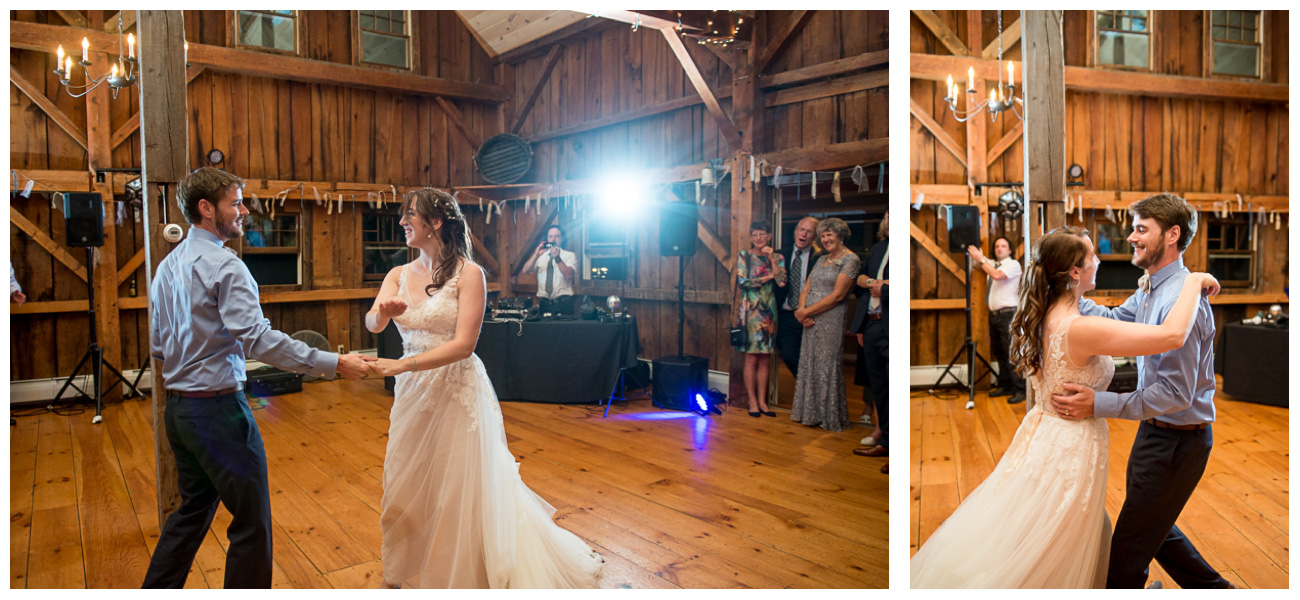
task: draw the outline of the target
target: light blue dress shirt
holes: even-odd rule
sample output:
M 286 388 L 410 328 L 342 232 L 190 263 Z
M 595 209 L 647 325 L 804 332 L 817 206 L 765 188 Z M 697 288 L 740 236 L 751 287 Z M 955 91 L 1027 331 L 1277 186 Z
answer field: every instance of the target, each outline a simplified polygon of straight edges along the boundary
M 1207 298 L 1201 296 L 1190 334 L 1182 347 L 1160 354 L 1137 357 L 1138 391 L 1122 394 L 1105 391 L 1095 392 L 1094 413 L 1096 417 L 1141 420 L 1158 417 L 1160 421 L 1178 425 L 1188 425 L 1214 422 L 1216 413 L 1213 402 L 1216 386 L 1213 369 L 1213 346 L 1216 331 L 1211 307 Z M 1139 290 L 1120 306 L 1112 309 L 1100 306 L 1086 298 L 1081 300 L 1079 308 L 1082 315 L 1107 317 L 1118 320 L 1158 325 L 1164 322 L 1180 294 L 1185 279 L 1189 272 L 1180 258 L 1150 276 L 1151 290 L 1149 294 Z
M 151 321 L 151 355 L 162 362 L 162 374 L 167 389 L 177 391 L 213 391 L 242 385 L 246 378 L 246 356 L 285 370 L 327 378 L 336 372 L 338 355 L 317 350 L 271 327 L 261 310 L 257 285 L 244 263 L 212 233 L 197 227 L 190 227 L 188 236 L 160 263 L 150 291 Z

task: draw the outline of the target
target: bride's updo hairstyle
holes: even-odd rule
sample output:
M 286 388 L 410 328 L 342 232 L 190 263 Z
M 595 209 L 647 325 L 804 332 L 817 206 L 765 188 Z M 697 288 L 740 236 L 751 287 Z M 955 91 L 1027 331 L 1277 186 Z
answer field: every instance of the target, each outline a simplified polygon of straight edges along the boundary
M 425 288 L 428 295 L 443 287 L 453 275 L 460 259 L 471 261 L 470 237 L 464 215 L 455 199 L 448 193 L 438 189 L 426 188 L 410 192 L 405 195 L 401 207 L 401 214 L 405 215 L 409 209 L 428 226 L 432 228 L 435 218 L 443 223 L 439 230 L 440 254 L 433 259 L 432 283 Z
M 1048 309 L 1063 296 L 1070 294 L 1070 270 L 1074 267 L 1084 268 L 1089 251 L 1085 240 L 1088 232 L 1081 228 L 1068 226 L 1055 229 L 1040 239 L 1034 251 L 1035 260 L 1030 264 L 1020 288 L 1018 308 L 1011 323 L 1010 359 L 1023 377 L 1027 378 L 1042 368 L 1043 338 L 1042 326 Z

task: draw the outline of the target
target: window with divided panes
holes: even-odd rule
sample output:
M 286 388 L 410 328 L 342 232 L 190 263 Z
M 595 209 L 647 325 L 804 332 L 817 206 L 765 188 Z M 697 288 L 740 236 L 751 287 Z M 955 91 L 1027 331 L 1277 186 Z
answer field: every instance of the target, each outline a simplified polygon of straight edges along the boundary
M 1249 287 L 1253 284 L 1254 262 L 1254 253 L 1251 247 L 1248 219 L 1231 217 L 1227 218 L 1214 217 L 1207 219 L 1205 230 L 1207 249 L 1207 271 L 1218 279 L 1222 287 Z
M 297 10 L 238 10 L 236 19 L 238 28 L 238 45 L 266 48 L 291 53 L 296 53 Z
M 1213 74 L 1252 77 L 1260 77 L 1262 33 L 1261 11 L 1244 11 L 1216 10 L 1210 11 L 1210 41 L 1212 45 L 1211 60 Z
M 239 243 L 240 256 L 259 285 L 298 285 L 300 281 L 300 267 L 301 245 L 298 214 L 278 212 L 273 218 L 268 214 L 250 214 L 244 217 L 244 234 Z
M 1150 11 L 1140 10 L 1096 10 L 1095 14 L 1096 18 L 1096 62 L 1100 65 L 1109 65 L 1145 69 L 1150 69 Z
M 407 264 L 411 260 L 413 251 L 407 246 L 404 231 L 400 223 L 400 216 L 395 213 L 385 213 L 369 210 L 362 213 L 363 271 L 363 282 L 381 282 L 390 270 L 397 266 Z
M 362 10 L 357 12 L 360 31 L 361 63 L 406 69 L 410 67 L 410 41 L 408 12 L 403 10 Z

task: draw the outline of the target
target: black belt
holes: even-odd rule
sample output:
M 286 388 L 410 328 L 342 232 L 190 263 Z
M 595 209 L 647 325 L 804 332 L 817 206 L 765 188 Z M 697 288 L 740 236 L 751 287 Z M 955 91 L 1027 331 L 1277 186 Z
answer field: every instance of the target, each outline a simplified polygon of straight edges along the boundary
M 1185 425 L 1180 425 L 1168 423 L 1151 418 L 1143 421 L 1158 428 L 1182 431 L 1198 431 L 1209 427 L 1209 423 L 1205 423 Z
M 220 397 L 233 394 L 243 389 L 239 387 L 226 388 L 226 389 L 211 391 L 190 391 L 168 390 L 169 393 L 175 394 L 183 398 L 203 399 Z

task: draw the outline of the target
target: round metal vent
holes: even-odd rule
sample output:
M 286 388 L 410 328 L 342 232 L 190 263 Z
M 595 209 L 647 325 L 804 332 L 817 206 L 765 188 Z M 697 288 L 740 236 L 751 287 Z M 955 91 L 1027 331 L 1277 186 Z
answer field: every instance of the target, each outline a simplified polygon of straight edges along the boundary
M 509 184 L 517 182 L 527 173 L 531 166 L 532 156 L 531 148 L 524 139 L 514 134 L 504 133 L 493 136 L 483 143 L 475 157 L 476 166 L 484 179 L 493 184 Z

